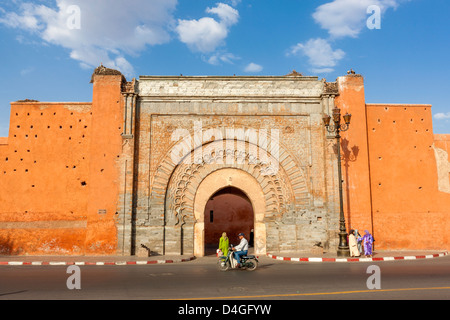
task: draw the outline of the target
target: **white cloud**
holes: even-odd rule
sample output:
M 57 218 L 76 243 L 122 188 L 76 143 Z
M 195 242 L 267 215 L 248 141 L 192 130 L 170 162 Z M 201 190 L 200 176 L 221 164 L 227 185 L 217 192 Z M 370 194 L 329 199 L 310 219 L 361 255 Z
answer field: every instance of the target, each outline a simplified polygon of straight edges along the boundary
M 330 73 L 334 71 L 334 68 L 311 68 L 311 72 L 313 72 L 315 74 L 323 74 Z
M 315 73 L 328 73 L 333 71 L 335 66 L 344 58 L 345 52 L 340 49 L 334 50 L 331 45 L 332 41 L 340 38 L 349 37 L 356 38 L 367 25 L 367 21 L 372 13 L 368 8 L 379 7 L 382 13 L 391 8 L 395 9 L 402 2 L 411 0 L 333 0 L 319 6 L 312 15 L 314 19 L 321 27 L 327 31 L 330 37 L 328 40 L 320 38 L 311 39 L 304 43 L 300 43 L 290 49 L 290 54 L 301 54 L 307 57 L 311 66 L 311 71 Z
M 22 69 L 20 72 L 21 75 L 24 76 L 25 76 L 33 72 L 36 69 L 33 67 L 27 67 L 29 68 Z
M 217 14 L 221 21 L 224 25 L 231 26 L 237 23 L 239 18 L 239 14 L 237 10 L 224 3 L 219 3 L 218 2 L 217 7 L 211 8 L 207 8 L 206 12 L 209 13 Z
M 229 1 L 233 7 L 234 7 L 240 4 L 241 2 L 241 0 L 229 0 Z
M 80 62 L 81 67 L 91 69 L 96 67 L 101 63 L 108 67 L 120 70 L 128 77 L 134 76 L 134 70 L 126 56 L 135 56 L 150 46 L 162 44 L 171 40 L 171 32 L 175 32 L 183 43 L 187 44 L 191 50 L 214 55 L 204 60 L 211 64 L 232 63 L 239 58 L 230 53 L 217 52 L 218 48 L 224 44 L 230 28 L 239 21 L 239 12 L 231 6 L 224 3 L 218 3 L 213 7 L 207 7 L 206 13 L 216 17 L 204 17 L 198 20 L 175 20 L 173 14 L 178 0 L 135 0 L 131 2 L 124 0 L 79 0 L 75 2 L 71 0 L 56 0 L 56 6 L 49 5 L 50 1 L 43 1 L 38 4 L 30 0 L 14 2 L 7 10 L 0 8 L 0 23 L 8 27 L 28 31 L 31 35 L 36 35 L 47 44 L 52 44 L 69 49 L 70 57 Z M 71 28 L 69 24 L 73 21 L 75 12 L 71 9 L 75 3 L 79 13 L 78 22 L 79 28 Z M 37 43 L 34 41 L 28 41 L 22 33 L 16 38 L 22 43 Z M 239 0 L 230 2 L 233 6 L 239 4 Z
M 304 43 L 299 43 L 290 49 L 290 54 L 297 55 L 306 56 L 310 65 L 312 66 L 312 71 L 316 73 L 325 73 L 332 72 L 337 63 L 345 56 L 345 52 L 340 49 L 333 50 L 330 44 L 327 40 L 320 38 L 311 39 Z
M 382 13 L 391 8 L 397 8 L 400 0 L 334 0 L 318 7 L 313 15 L 314 20 L 333 37 L 337 38 L 342 37 L 357 37 L 366 25 L 366 20 L 368 19 L 367 8 L 370 6 L 375 5 L 380 7 Z
M 264 68 L 260 65 L 256 64 L 252 62 L 247 65 L 244 70 L 245 72 L 254 73 L 261 72 L 263 69 Z
M 434 116 L 435 119 L 440 120 L 450 119 L 450 112 L 446 112 L 448 113 L 436 113 Z
M 82 66 L 91 68 L 96 67 L 102 62 L 105 66 L 118 69 L 128 76 L 132 75 L 134 71 L 131 65 L 126 59 L 126 55 L 135 55 L 142 51 L 148 46 L 163 44 L 170 40 L 169 30 L 174 21 L 172 14 L 178 0 L 135 0 L 131 1 L 121 0 L 94 0 L 79 0 L 75 2 L 71 0 L 56 0 L 56 7 L 36 4 L 29 2 L 21 3 L 17 10 L 8 12 L 4 10 L 0 13 L 0 23 L 12 28 L 25 30 L 37 35 L 48 43 L 60 46 L 70 50 L 70 57 L 80 62 Z M 68 10 L 73 3 L 79 7 L 79 14 L 80 28 L 68 28 L 68 22 L 73 16 L 73 12 Z
M 188 45 L 189 48 L 193 51 L 197 51 L 205 53 L 212 52 L 220 45 L 223 44 L 223 40 L 227 37 L 228 32 L 226 27 L 225 27 L 215 20 L 209 17 L 205 17 L 198 20 L 180 20 L 176 30 L 179 36 L 180 41 Z
M 30 4 L 22 4 L 22 15 L 20 15 L 15 12 L 8 12 L 3 9 L 0 11 L 4 14 L 3 17 L 0 17 L 0 23 L 8 26 L 6 27 L 24 29 L 22 30 L 37 31 L 42 27 L 39 24 L 38 19 L 33 15 L 34 7 Z
M 234 60 L 239 60 L 240 58 L 231 53 L 223 52 L 217 52 L 212 55 L 212 56 L 208 58 L 204 58 L 205 61 L 212 65 L 220 65 L 221 63 L 234 64 Z
M 220 46 L 224 44 L 224 40 L 228 37 L 229 28 L 233 25 L 236 24 L 239 18 L 239 14 L 237 10 L 226 4 L 222 3 L 218 3 L 216 7 L 212 8 L 207 8 L 205 12 L 215 14 L 219 17 L 219 21 L 218 21 L 210 17 L 204 17 L 198 20 L 178 20 L 178 24 L 175 30 L 179 37 L 180 41 L 184 43 L 193 51 L 204 53 L 210 53 L 215 51 Z

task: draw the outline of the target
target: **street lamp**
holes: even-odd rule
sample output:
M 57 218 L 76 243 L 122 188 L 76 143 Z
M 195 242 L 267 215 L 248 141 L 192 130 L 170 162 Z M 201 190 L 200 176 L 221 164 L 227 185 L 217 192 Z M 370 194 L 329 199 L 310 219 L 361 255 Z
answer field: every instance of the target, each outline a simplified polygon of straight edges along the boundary
M 337 144 L 338 173 L 339 185 L 340 209 L 340 222 L 339 235 L 340 239 L 338 248 L 337 253 L 338 256 L 349 256 L 350 254 L 347 238 L 343 205 L 342 181 L 341 162 L 341 158 L 340 133 L 348 130 L 350 123 L 351 115 L 347 113 L 343 116 L 344 122 L 345 123 L 341 123 L 341 116 L 339 108 L 335 107 L 333 110 L 332 116 L 328 115 L 327 114 L 323 116 L 323 122 L 326 128 L 329 133 L 335 133 L 335 136 Z M 334 122 L 330 125 L 331 120 Z

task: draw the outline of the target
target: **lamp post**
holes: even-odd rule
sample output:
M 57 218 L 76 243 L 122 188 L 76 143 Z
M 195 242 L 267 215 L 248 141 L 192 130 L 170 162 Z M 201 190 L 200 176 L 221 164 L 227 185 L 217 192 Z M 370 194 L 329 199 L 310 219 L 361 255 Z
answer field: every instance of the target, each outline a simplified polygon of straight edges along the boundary
M 338 173 L 339 184 L 340 218 L 339 238 L 340 238 L 337 254 L 339 256 L 349 256 L 350 254 L 349 248 L 347 240 L 347 236 L 343 206 L 342 180 L 341 163 L 341 158 L 340 133 L 348 130 L 350 123 L 351 115 L 347 113 L 343 116 L 344 122 L 345 123 L 341 123 L 341 116 L 339 108 L 335 107 L 333 110 L 332 117 L 329 115 L 323 115 L 323 122 L 326 128 L 329 133 L 335 133 L 335 136 L 337 144 Z M 330 125 L 331 118 L 333 120 L 333 124 Z

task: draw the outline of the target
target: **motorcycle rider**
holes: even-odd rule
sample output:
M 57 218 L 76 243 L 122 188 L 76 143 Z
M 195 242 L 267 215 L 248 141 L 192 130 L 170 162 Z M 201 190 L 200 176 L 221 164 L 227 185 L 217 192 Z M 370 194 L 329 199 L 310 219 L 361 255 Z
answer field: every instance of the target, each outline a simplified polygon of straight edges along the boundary
M 237 267 L 240 267 L 240 257 L 248 254 L 248 242 L 245 238 L 243 233 L 239 233 L 238 238 L 239 236 L 240 241 L 239 245 L 235 246 L 233 249 L 234 253 L 233 253 L 235 258 L 237 262 Z

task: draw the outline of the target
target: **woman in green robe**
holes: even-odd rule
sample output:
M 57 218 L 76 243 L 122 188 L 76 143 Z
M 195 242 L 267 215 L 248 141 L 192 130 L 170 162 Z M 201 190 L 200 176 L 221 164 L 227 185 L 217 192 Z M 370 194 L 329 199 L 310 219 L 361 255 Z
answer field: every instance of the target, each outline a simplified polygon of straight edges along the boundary
M 225 232 L 223 232 L 222 237 L 220 239 L 219 244 L 219 248 L 222 252 L 223 255 L 226 256 L 228 252 L 229 244 L 229 240 Z

